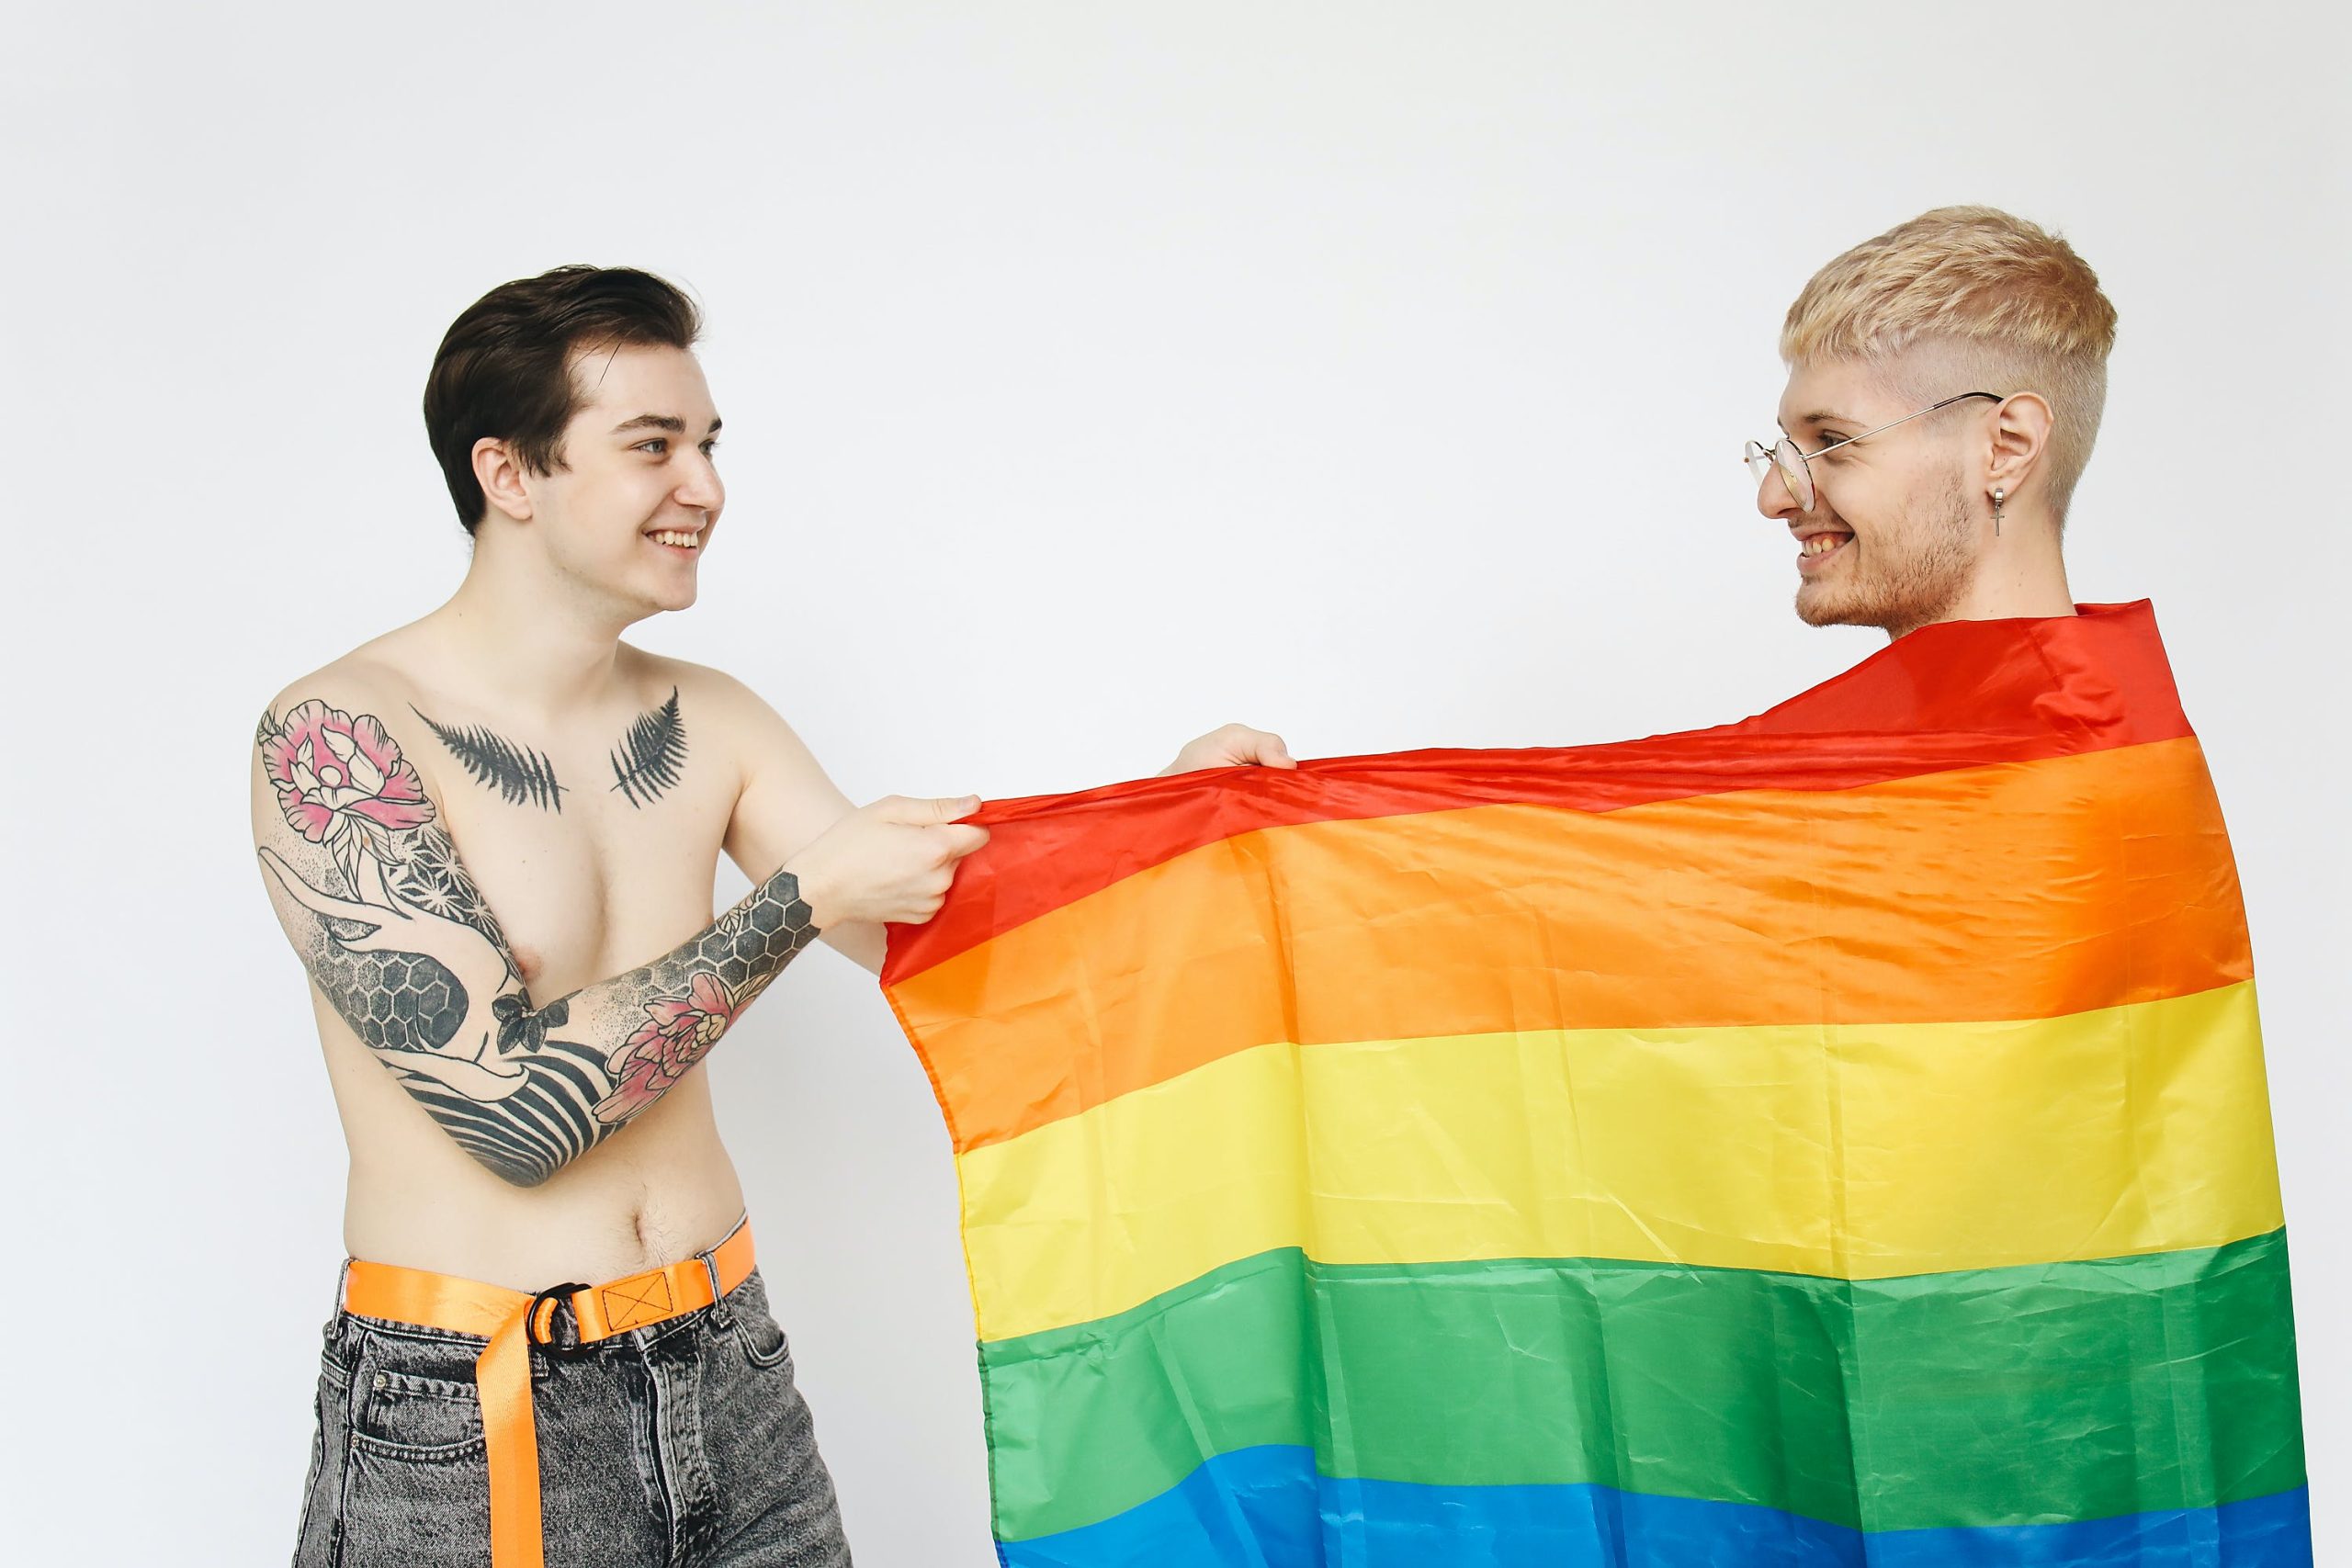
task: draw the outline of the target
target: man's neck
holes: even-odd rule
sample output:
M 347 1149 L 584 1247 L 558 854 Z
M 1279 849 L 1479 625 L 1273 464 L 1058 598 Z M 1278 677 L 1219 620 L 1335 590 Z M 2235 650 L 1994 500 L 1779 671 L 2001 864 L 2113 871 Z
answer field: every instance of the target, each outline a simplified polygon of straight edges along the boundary
M 541 562 L 482 540 L 464 581 L 449 600 L 419 623 L 468 675 L 468 684 L 495 695 L 495 705 L 536 716 L 555 715 L 606 694 L 616 684 L 622 631 L 635 619 L 584 594 Z
M 2059 545 L 2059 532 L 2054 519 L 2011 514 L 1997 543 L 1980 558 L 1977 570 L 1959 600 L 1944 614 L 1923 625 L 1941 622 L 2072 615 L 2075 611 Z M 1916 626 L 1891 633 L 1895 637 Z

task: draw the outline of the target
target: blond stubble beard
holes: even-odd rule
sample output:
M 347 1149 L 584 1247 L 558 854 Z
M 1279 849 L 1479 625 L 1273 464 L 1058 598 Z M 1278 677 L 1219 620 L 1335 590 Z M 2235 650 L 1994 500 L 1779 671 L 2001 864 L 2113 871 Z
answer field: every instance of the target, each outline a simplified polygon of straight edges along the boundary
M 1879 627 L 1894 637 L 1949 616 L 1964 596 L 1975 564 L 1970 546 L 1975 528 L 1957 472 L 1950 472 L 1933 500 L 1905 513 L 1892 530 L 1880 530 L 1862 556 L 1863 540 L 1856 538 L 1857 558 L 1839 584 L 1802 582 L 1795 597 L 1795 612 L 1808 626 L 1855 625 Z

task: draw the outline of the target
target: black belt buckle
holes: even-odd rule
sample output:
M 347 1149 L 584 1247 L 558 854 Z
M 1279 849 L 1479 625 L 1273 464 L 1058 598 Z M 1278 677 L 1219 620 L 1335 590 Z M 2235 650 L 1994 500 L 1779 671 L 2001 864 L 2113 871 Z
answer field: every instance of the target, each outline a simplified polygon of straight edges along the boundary
M 575 1293 L 592 1288 L 584 1282 L 572 1281 L 547 1288 L 535 1294 L 526 1309 L 525 1337 L 529 1345 L 558 1357 L 582 1357 L 593 1351 L 594 1344 L 578 1340 L 578 1322 L 575 1309 L 575 1341 L 569 1345 L 551 1339 L 538 1337 L 537 1324 L 542 1304 L 552 1302 L 560 1304 Z M 554 1325 L 550 1315 L 550 1331 Z

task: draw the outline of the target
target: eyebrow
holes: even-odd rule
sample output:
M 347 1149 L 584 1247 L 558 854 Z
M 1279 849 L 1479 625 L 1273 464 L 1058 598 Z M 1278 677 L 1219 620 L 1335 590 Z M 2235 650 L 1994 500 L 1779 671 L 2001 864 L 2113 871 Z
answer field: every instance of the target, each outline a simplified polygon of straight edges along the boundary
M 1798 423 L 1815 426 L 1826 424 L 1849 424 L 1858 425 L 1862 423 L 1843 414 L 1826 411 L 1815 411 L 1801 415 Z
M 647 413 L 639 415 L 615 427 L 611 433 L 616 434 L 641 429 L 656 429 L 675 434 L 683 434 L 687 428 L 685 421 L 675 416 Z M 705 434 L 716 433 L 721 428 L 722 421 L 714 416 Z

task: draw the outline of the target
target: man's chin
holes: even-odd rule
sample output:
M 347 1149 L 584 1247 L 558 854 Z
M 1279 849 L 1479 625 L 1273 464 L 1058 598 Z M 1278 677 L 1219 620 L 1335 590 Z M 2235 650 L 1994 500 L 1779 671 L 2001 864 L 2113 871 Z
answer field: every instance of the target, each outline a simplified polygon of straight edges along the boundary
M 1800 619 L 1809 626 L 1855 626 L 1871 627 L 1894 637 L 1921 620 L 1905 616 L 1883 603 L 1873 604 L 1859 601 L 1852 597 L 1826 594 L 1815 595 L 1801 588 L 1793 605 Z
M 699 592 L 698 574 L 689 574 L 635 584 L 637 592 L 632 594 L 641 604 L 645 615 L 684 610 L 695 604 Z
M 698 596 L 698 585 L 690 582 L 684 585 L 673 583 L 655 587 L 635 582 L 614 592 L 616 604 L 623 608 L 627 622 L 634 624 L 662 614 L 687 609 L 695 604 Z
M 1863 607 L 1854 603 L 1849 596 L 1819 591 L 1811 583 L 1800 587 L 1794 598 L 1794 609 L 1801 621 L 1812 627 L 1845 625 L 1876 625 L 1876 618 L 1866 614 Z

